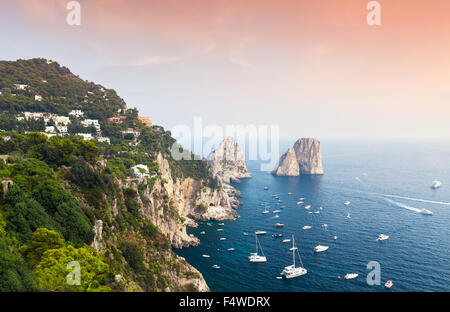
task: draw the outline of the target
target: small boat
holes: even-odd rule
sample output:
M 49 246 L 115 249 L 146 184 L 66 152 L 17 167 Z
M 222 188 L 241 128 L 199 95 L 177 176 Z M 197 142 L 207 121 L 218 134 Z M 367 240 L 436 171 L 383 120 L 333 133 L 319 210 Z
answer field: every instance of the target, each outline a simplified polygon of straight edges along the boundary
M 385 283 L 385 287 L 389 289 L 393 286 L 393 284 L 392 280 L 389 280 Z
M 203 231 L 199 233 L 202 235 L 204 235 L 207 234 Z
M 265 185 L 264 190 L 268 190 L 270 188 L 266 186 Z
M 255 231 L 255 235 L 264 235 L 268 233 L 265 231 L 257 230 L 259 231 Z
M 440 181 L 436 180 L 435 179 L 432 183 L 431 188 L 433 189 L 437 189 L 441 187 L 442 183 Z
M 292 252 L 293 260 L 293 264 L 285 267 L 281 273 L 281 275 L 283 275 L 288 279 L 300 276 L 307 274 L 307 269 L 304 268 L 303 265 L 300 254 L 299 255 L 298 249 L 295 245 L 295 239 L 293 234 L 292 236 L 292 248 L 290 249 Z M 301 266 L 296 266 L 295 257 L 295 252 L 297 252 L 300 262 Z
M 234 251 L 236 249 L 234 248 L 228 248 L 227 251 Z
M 302 201 L 299 201 L 295 204 L 300 205 L 301 205 L 305 202 Z
M 278 223 L 277 224 L 276 222 L 275 227 L 284 227 L 284 224 Z
M 293 193 L 292 192 L 288 192 L 288 195 L 293 195 Z
M 244 232 L 243 233 L 244 236 L 248 236 L 248 233 Z
M 334 236 L 333 239 L 336 240 L 339 238 L 336 236 Z
M 262 214 L 268 214 L 269 212 L 269 210 L 265 209 L 266 210 L 262 211 Z
M 298 199 L 300 200 L 298 201 L 304 201 L 306 199 L 302 197 Z
M 223 231 L 223 229 L 217 229 L 218 233 L 219 232 Z
M 224 226 L 226 224 L 222 223 L 218 223 L 218 226 Z
M 283 201 L 282 200 L 278 200 L 278 203 L 282 203 Z
M 282 276 L 277 276 L 276 279 L 281 280 L 282 278 Z
M 427 209 L 421 209 L 421 211 L 420 212 L 425 215 L 433 215 L 433 212 Z
M 311 208 L 311 205 L 306 205 L 304 208 L 308 210 Z
M 281 212 L 281 210 L 277 210 L 273 211 L 274 214 L 276 214 Z
M 312 212 L 315 214 L 320 214 L 320 211 L 314 211 L 316 212 Z
M 220 238 L 221 241 L 225 241 L 227 239 L 223 237 Z
M 299 248 L 295 247 L 292 247 L 288 250 L 292 252 L 293 251 L 297 250 Z
M 208 226 L 212 226 L 212 224 L 211 223 L 207 223 Z
M 277 214 L 272 218 L 279 218 L 279 215 Z
M 323 224 L 323 226 L 324 228 L 328 228 L 328 224 Z
M 203 254 L 202 257 L 206 258 L 210 258 L 210 256 L 206 254 Z
M 273 194 L 272 197 L 274 197 L 274 198 L 278 196 L 275 194 Z
M 349 206 L 351 202 L 350 201 L 346 201 L 345 203 L 344 201 L 344 205 L 348 206 L 348 204 Z
M 211 266 L 216 269 L 220 269 L 220 266 L 219 266 L 215 264 L 216 265 Z
M 291 239 L 285 239 L 281 242 L 286 243 L 291 242 Z
M 322 211 L 323 209 L 323 207 L 321 207 L 318 209 Z
M 323 252 L 329 249 L 329 246 L 325 246 L 319 245 L 314 248 L 314 252 L 319 253 L 319 252 Z
M 272 237 L 275 238 L 283 237 L 283 234 L 279 233 L 275 234 L 273 234 Z
M 250 254 L 249 259 L 250 262 L 267 262 L 267 259 L 263 252 L 262 248 L 258 240 L 256 233 L 255 234 L 256 248 L 256 252 Z M 259 255 L 258 253 L 258 249 L 260 249 L 262 255 Z
M 348 280 L 357 278 L 359 275 L 360 274 L 354 273 L 347 273 L 344 277 L 344 279 Z
M 284 209 L 286 207 L 284 206 L 280 206 L 280 209 Z
M 389 236 L 384 234 L 380 234 L 378 238 L 375 240 L 379 241 L 383 241 L 389 239 Z
M 304 230 L 310 230 L 312 227 L 308 225 L 304 226 L 301 228 Z

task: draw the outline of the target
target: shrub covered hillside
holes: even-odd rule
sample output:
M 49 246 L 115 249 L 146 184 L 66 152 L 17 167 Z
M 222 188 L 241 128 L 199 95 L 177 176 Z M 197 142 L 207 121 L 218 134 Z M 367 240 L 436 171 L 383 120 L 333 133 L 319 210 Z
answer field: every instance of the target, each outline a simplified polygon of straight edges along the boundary
M 106 90 L 95 84 L 86 82 L 74 76 L 68 69 L 42 59 L 13 62 L 0 62 L 0 106 L 4 119 L 15 121 L 7 130 L 0 123 L 0 177 L 3 185 L 0 189 L 0 291 L 195 291 L 196 287 L 193 281 L 202 279 L 200 274 L 171 250 L 170 242 L 155 225 L 140 216 L 138 209 L 138 191 L 126 186 L 128 181 L 141 173 L 149 185 L 162 177 L 155 159 L 160 152 L 168 160 L 173 174 L 179 177 L 192 177 L 211 187 L 216 187 L 216 180 L 210 177 L 206 161 L 174 161 L 168 151 L 176 141 L 162 127 L 145 125 L 139 121 L 136 109 L 126 109 L 125 103 L 111 90 Z M 52 119 L 42 118 L 46 131 L 32 130 L 19 126 L 18 116 L 25 112 L 46 112 L 66 116 L 73 109 L 81 110 L 88 116 L 99 120 L 100 128 L 95 131 L 98 136 L 89 140 L 70 132 L 48 132 Z M 80 265 L 80 283 L 69 285 L 67 277 L 75 268 L 69 264 L 74 261 Z M 15 84 L 26 84 L 25 90 L 18 90 Z M 83 121 L 71 116 L 71 124 Z M 44 98 L 37 102 L 34 97 L 38 93 Z M 120 118 L 120 122 L 107 119 L 112 117 Z M 100 141 L 101 137 L 107 137 L 109 141 Z

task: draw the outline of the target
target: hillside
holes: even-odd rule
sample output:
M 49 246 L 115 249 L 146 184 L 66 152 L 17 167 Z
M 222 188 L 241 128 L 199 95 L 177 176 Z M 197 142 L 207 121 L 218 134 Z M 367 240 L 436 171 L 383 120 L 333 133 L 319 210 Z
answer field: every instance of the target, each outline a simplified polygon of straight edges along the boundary
M 179 248 L 199 244 L 198 238 L 187 235 L 186 225 L 195 226 L 195 220 L 234 219 L 238 202 L 211 174 L 207 161 L 173 161 L 169 151 L 176 142 L 162 127 L 145 125 L 139 121 L 137 109 L 128 109 L 115 92 L 77 78 L 66 68 L 42 59 L 12 62 L 0 62 L 0 107 L 2 111 L 0 121 L 0 174 L 3 186 L 0 192 L 0 291 L 207 291 L 208 287 L 200 273 L 172 251 L 172 247 Z M 72 261 L 79 263 L 81 270 L 81 284 L 69 285 L 65 279 L 73 268 L 66 266 Z M 35 94 L 42 95 L 42 101 L 35 101 Z M 27 85 L 22 91 L 17 85 Z M 77 115 L 71 115 L 75 110 L 80 111 Z M 94 106 L 88 105 L 92 99 Z

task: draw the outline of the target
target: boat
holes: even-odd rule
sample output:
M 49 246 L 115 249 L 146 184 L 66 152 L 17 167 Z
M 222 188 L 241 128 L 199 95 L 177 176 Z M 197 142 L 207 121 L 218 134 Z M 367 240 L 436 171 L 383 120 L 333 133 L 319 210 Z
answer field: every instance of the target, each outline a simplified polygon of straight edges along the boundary
M 279 215 L 277 214 L 272 218 L 279 218 Z
M 320 211 L 314 211 L 316 212 L 312 212 L 315 214 L 320 214 Z
M 275 233 L 277 234 L 273 234 L 272 237 L 274 238 L 278 238 L 283 236 L 283 234 L 279 233 Z
M 276 194 L 272 194 L 272 198 L 273 196 L 274 198 L 278 196 Z
M 265 185 L 264 190 L 268 190 L 270 188 L 266 186 Z
M 282 278 L 282 276 L 278 276 L 275 278 L 281 280 Z
M 234 251 L 236 249 L 234 248 L 228 248 L 227 251 Z
M 291 239 L 285 239 L 281 242 L 286 243 L 291 242 Z
M 311 208 L 311 205 L 306 205 L 304 208 L 308 210 L 309 209 Z
M 393 286 L 393 284 L 392 280 L 389 280 L 385 283 L 385 287 L 389 289 Z
M 383 241 L 389 239 L 389 236 L 384 234 L 380 234 L 378 238 L 375 240 L 379 241 Z
M 314 252 L 318 253 L 323 252 L 329 249 L 329 246 L 318 245 L 318 247 L 317 245 L 314 249 Z
M 300 205 L 301 205 L 305 202 L 299 201 L 295 204 Z
M 349 219 L 351 218 L 350 213 L 347 213 L 347 214 L 346 218 Z
M 433 212 L 427 209 L 421 209 L 421 211 L 420 212 L 425 215 L 433 215 Z
M 284 206 L 280 206 L 280 209 L 284 209 L 286 207 Z
M 359 275 L 360 274 L 354 273 L 347 273 L 344 277 L 344 279 L 348 280 L 357 278 Z
M 259 231 L 255 231 L 255 235 L 264 235 L 268 233 L 265 231 L 257 230 Z
M 350 201 L 346 201 L 345 203 L 344 201 L 344 205 L 348 206 L 348 204 L 349 206 L 351 202 Z
M 219 232 L 223 231 L 223 229 L 217 229 L 218 233 Z
M 276 214 L 281 212 L 281 210 L 274 210 L 273 213 Z
M 278 200 L 278 203 L 282 203 L 283 201 L 282 200 Z
M 207 234 L 203 231 L 199 233 L 202 235 L 204 235 Z
M 302 197 L 298 199 L 300 200 L 298 201 L 304 201 L 306 199 Z
M 328 228 L 328 224 L 323 224 L 323 226 L 324 228 Z
M 248 236 L 248 233 L 244 232 L 243 233 L 244 236 Z
M 293 244 L 291 249 L 293 258 L 293 264 L 285 267 L 281 273 L 281 275 L 283 275 L 288 279 L 300 276 L 307 274 L 307 271 L 303 266 L 301 258 L 297 248 L 295 246 L 295 239 L 293 234 L 292 236 L 292 242 Z M 297 251 L 297 255 L 298 254 L 301 266 L 296 266 L 295 259 L 295 254 Z
M 277 224 L 276 222 L 275 227 L 284 227 L 284 224 L 278 223 Z
M 202 257 L 206 258 L 210 258 L 210 256 L 206 254 L 203 254 Z
M 268 214 L 269 212 L 269 211 L 266 207 L 262 212 L 262 214 Z
M 299 248 L 295 247 L 292 247 L 288 250 L 292 252 L 293 251 L 297 250 Z
M 336 240 L 339 238 L 336 236 L 334 236 L 333 239 Z
M 442 183 L 440 181 L 436 180 L 435 179 L 432 183 L 431 188 L 433 189 L 437 189 L 441 187 Z
M 322 211 L 323 209 L 323 207 L 321 207 L 318 209 Z
M 212 224 L 211 223 L 207 223 L 208 226 L 212 226 Z
M 288 195 L 293 195 L 293 193 L 292 192 L 288 192 Z
M 310 230 L 312 227 L 308 225 L 304 226 L 301 228 L 304 230 Z
M 226 240 L 226 238 L 222 237 L 219 239 L 222 241 Z
M 226 224 L 222 223 L 218 223 L 218 226 L 224 226 Z
M 249 259 L 250 262 L 267 262 L 267 259 L 263 252 L 262 248 L 258 240 L 256 233 L 255 234 L 256 248 L 256 252 L 250 254 Z M 262 256 L 258 254 L 258 246 L 261 251 Z
M 215 264 L 216 265 L 211 266 L 216 269 L 220 269 L 220 266 L 219 266 Z

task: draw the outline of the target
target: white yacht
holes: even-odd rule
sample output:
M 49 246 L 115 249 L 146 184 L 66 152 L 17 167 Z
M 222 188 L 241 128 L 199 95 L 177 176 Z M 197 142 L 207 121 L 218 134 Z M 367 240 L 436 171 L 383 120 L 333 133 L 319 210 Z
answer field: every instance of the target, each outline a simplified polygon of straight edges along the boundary
M 207 234 L 203 231 L 199 233 L 202 235 L 204 235 Z
M 265 231 L 257 230 L 259 231 L 255 231 L 255 235 L 264 235 L 268 233 Z
M 244 236 L 248 236 L 248 233 L 244 232 L 243 233 Z
M 344 205 L 349 206 L 351 202 L 350 201 L 346 201 L 345 203 L 344 201 Z
M 436 180 L 435 179 L 432 183 L 432 184 L 431 188 L 433 189 L 437 189 L 441 187 L 442 183 L 440 181 Z
M 433 215 L 433 212 L 431 210 L 425 209 L 421 209 L 421 213 L 425 215 Z
M 269 212 L 269 211 L 266 207 L 266 209 L 262 211 L 262 214 L 268 214 Z
M 344 279 L 348 280 L 357 278 L 359 275 L 360 274 L 354 273 L 349 273 L 345 275 L 344 278 Z
M 255 234 L 256 248 L 256 252 L 250 254 L 249 259 L 250 262 L 267 262 L 266 256 L 264 254 L 261 246 L 258 240 L 256 233 Z M 258 254 L 258 246 L 261 251 L 262 256 Z
M 314 252 L 318 253 L 323 252 L 329 249 L 329 246 L 318 245 L 318 247 L 317 245 L 314 249 Z
M 311 208 L 311 205 L 306 205 L 304 208 L 308 210 Z
M 221 241 L 225 241 L 227 239 L 223 237 L 220 238 Z
M 377 237 L 377 241 L 383 241 L 389 239 L 389 236 L 384 234 L 380 234 L 378 238 Z
M 218 226 L 224 226 L 226 224 L 222 223 L 218 223 Z
M 234 248 L 228 248 L 227 251 L 234 251 L 236 249 Z
M 312 212 L 315 214 L 320 214 L 320 211 L 314 211 L 316 212 Z
M 224 230 L 222 229 L 217 229 L 218 232 L 222 232 Z
M 304 226 L 301 228 L 304 230 L 310 230 L 312 227 L 308 225 Z
M 323 209 L 323 207 L 321 207 L 318 209 L 322 211 Z
M 284 227 L 284 224 L 280 223 L 276 223 L 275 226 L 276 227 Z
M 293 264 L 285 267 L 281 273 L 281 275 L 283 275 L 288 279 L 300 276 L 307 274 L 307 271 L 303 266 L 300 255 L 297 248 L 295 246 L 295 240 L 294 235 L 292 235 L 292 239 L 293 245 L 291 249 L 292 250 L 293 260 Z M 301 266 L 296 267 L 295 258 L 295 254 L 297 251 L 297 255 L 298 254 Z
M 349 219 L 351 218 L 350 212 L 349 214 L 348 212 L 346 218 Z
M 300 205 L 301 205 L 305 202 L 302 201 L 299 201 L 295 204 Z
M 211 266 L 216 269 L 220 269 L 220 265 L 219 267 L 216 263 L 215 265 Z
M 206 254 L 203 254 L 202 257 L 206 258 L 210 258 L 210 256 Z
M 277 214 L 272 218 L 279 218 L 279 215 Z
M 291 241 L 291 239 L 285 239 L 281 241 L 284 243 L 292 242 Z
M 323 224 L 323 226 L 325 229 L 328 228 L 328 224 Z
M 339 238 L 336 236 L 334 236 L 333 239 L 336 240 Z
M 266 186 L 265 185 L 264 190 L 268 190 L 270 188 Z
M 392 280 L 389 280 L 385 283 L 385 287 L 389 289 L 393 286 L 393 284 Z
M 281 210 L 274 210 L 273 213 L 276 214 L 281 212 Z
M 304 201 L 306 199 L 302 197 L 298 199 L 300 200 L 298 201 Z
M 293 195 L 293 193 L 292 192 L 288 192 L 288 195 Z

